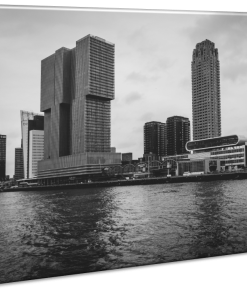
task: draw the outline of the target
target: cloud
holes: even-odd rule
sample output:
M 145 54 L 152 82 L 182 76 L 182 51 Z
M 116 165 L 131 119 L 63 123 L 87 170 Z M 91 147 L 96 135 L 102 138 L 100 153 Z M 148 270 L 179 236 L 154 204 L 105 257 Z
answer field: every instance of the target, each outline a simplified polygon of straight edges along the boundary
M 189 77 L 184 77 L 183 79 L 178 82 L 180 83 L 178 83 L 180 87 L 187 89 L 191 89 L 191 79 L 187 78 Z
M 199 16 L 193 27 L 187 28 L 184 31 L 195 44 L 206 39 L 212 40 L 210 41 L 215 42 L 216 48 L 220 46 L 219 53 L 221 56 L 224 49 L 224 54 L 232 56 L 239 55 L 239 53 L 245 51 L 245 47 L 247 36 L 247 17 L 242 15 L 212 15 L 201 17 Z
M 232 82 L 238 81 L 245 82 L 246 84 L 247 74 L 247 61 L 245 60 L 240 61 L 242 60 L 233 61 L 235 60 L 230 60 L 226 65 L 224 68 L 224 71 L 222 71 L 223 77 L 227 79 L 234 81 Z
M 215 47 L 219 49 L 219 57 L 221 68 L 221 76 L 222 76 L 233 81 L 247 79 L 247 60 L 245 60 L 247 43 L 247 17 L 243 15 L 213 15 L 209 16 L 198 16 L 194 26 L 186 29 L 184 31 L 189 37 L 194 44 L 194 49 L 196 44 L 206 39 L 208 39 L 215 43 Z
M 142 134 L 143 132 L 143 127 L 144 126 L 140 125 L 138 126 L 137 126 L 132 129 L 132 133 L 138 134 Z
M 145 83 L 149 81 L 155 81 L 159 78 L 156 76 L 151 76 L 149 77 L 140 73 L 134 72 L 131 73 L 127 76 L 126 80 L 135 82 L 136 84 L 136 82 Z
M 150 112 L 148 112 L 146 113 L 140 117 L 140 120 L 146 122 L 150 121 L 154 118 L 154 114 Z
M 119 150 L 120 152 L 122 149 L 126 151 L 126 149 L 132 150 L 130 148 L 134 146 L 134 143 L 132 143 L 128 140 L 126 140 L 126 141 L 118 143 L 117 147 Z
M 156 59 L 152 64 L 152 65 L 149 66 L 149 71 L 153 72 L 162 71 L 166 70 L 170 68 L 175 64 L 175 60 L 173 60 L 166 58 L 158 58 L 160 59 Z
M 126 96 L 125 101 L 127 103 L 132 103 L 139 100 L 143 99 L 143 97 L 140 93 L 133 91 L 135 92 L 133 92 Z
M 159 45 L 152 37 L 153 32 L 152 31 L 150 35 L 150 31 L 147 26 L 142 26 L 134 31 L 134 32 L 128 35 L 126 39 L 128 43 L 131 47 L 133 47 L 138 50 L 139 53 L 144 54 L 148 54 L 148 55 L 152 54 L 158 50 L 159 49 Z

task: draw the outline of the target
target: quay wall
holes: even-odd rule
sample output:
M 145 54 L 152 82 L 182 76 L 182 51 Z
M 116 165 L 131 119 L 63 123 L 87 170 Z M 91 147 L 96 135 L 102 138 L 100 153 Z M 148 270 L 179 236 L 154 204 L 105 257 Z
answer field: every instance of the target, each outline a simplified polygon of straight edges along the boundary
M 173 183 L 196 182 L 205 182 L 221 180 L 240 180 L 247 179 L 247 172 L 236 172 L 232 173 L 222 173 L 202 175 L 179 176 L 169 177 L 150 178 L 130 180 L 113 180 L 107 181 L 86 183 L 53 185 L 43 186 L 24 187 L 12 188 L 4 189 L 4 192 L 27 191 L 39 191 L 50 190 L 73 189 L 88 188 L 103 187 L 124 186 L 143 185 L 158 184 Z

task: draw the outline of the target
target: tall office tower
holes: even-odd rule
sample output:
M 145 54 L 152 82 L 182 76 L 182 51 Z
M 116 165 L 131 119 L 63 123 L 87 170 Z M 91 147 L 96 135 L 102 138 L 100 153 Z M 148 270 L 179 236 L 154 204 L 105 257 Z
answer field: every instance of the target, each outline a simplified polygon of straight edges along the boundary
M 23 157 L 23 149 L 21 148 L 15 148 L 15 180 L 23 179 L 24 178 L 24 174 Z
M 111 153 L 111 102 L 114 98 L 115 93 L 114 78 L 114 65 L 115 45 L 101 38 L 90 35 L 88 35 L 76 42 L 76 47 L 72 49 L 62 47 L 41 62 L 41 109 L 44 113 L 44 159 L 49 161 L 40 162 L 40 167 L 39 171 L 49 170 L 54 165 L 56 160 L 57 168 L 62 169 L 63 166 L 61 158 L 67 156 L 68 162 L 72 166 L 72 158 L 68 157 L 85 153 Z M 73 165 L 73 166 L 85 164 L 91 161 L 98 163 L 101 160 L 90 160 L 85 161 L 80 160 L 78 155 L 78 163 Z M 121 162 L 120 153 L 119 155 L 119 162 Z
M 147 155 L 151 153 L 154 156 L 153 159 L 161 160 L 161 157 L 166 156 L 166 124 L 161 122 L 151 121 L 153 122 L 149 122 L 145 123 L 144 128 L 144 156 L 145 160 L 147 159 Z
M 188 152 L 185 147 L 185 145 L 189 140 L 190 142 L 190 123 L 189 119 L 184 117 L 178 116 L 175 116 L 167 118 L 166 124 L 167 128 L 167 154 L 168 156 L 173 155 L 183 154 Z
M 23 153 L 23 160 L 24 174 L 24 178 L 29 178 L 29 162 L 28 164 L 29 158 L 29 131 L 32 129 L 37 128 L 38 130 L 41 129 L 42 124 L 43 123 L 40 124 L 40 120 L 42 123 L 42 119 L 40 119 L 45 117 L 37 113 L 30 112 L 21 110 L 20 112 L 21 120 L 22 143 Z M 36 123 L 31 123 L 34 121 Z
M 42 130 L 30 130 L 29 135 L 29 178 L 33 178 L 37 176 L 37 173 L 38 161 L 42 160 L 44 157 L 44 131 Z
M 193 139 L 196 140 L 221 136 L 221 110 L 220 87 L 220 65 L 218 51 L 215 47 L 214 43 L 208 40 L 206 40 L 197 44 L 193 52 L 191 67 L 192 71 L 192 98 L 193 132 Z
M 0 135 L 0 181 L 4 181 L 5 180 L 6 172 L 6 142 L 7 136 L 5 135 Z
M 33 119 L 28 120 L 28 147 L 27 168 L 27 178 L 31 178 L 37 175 L 37 161 L 42 160 L 44 157 L 44 116 L 42 115 L 34 115 Z

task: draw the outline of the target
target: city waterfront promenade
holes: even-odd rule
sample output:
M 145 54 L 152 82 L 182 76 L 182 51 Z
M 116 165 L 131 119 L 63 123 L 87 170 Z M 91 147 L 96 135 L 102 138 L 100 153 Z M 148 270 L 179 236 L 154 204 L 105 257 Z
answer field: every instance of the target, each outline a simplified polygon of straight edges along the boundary
M 24 187 L 7 188 L 3 190 L 7 192 L 24 191 L 41 191 L 46 190 L 69 189 L 91 188 L 98 187 L 109 187 L 122 186 L 145 185 L 155 184 L 176 183 L 199 182 L 205 182 L 223 180 L 240 180 L 247 179 L 247 171 L 242 171 L 238 172 L 219 173 L 211 174 L 196 175 L 184 176 L 162 177 L 154 177 L 139 179 L 127 179 L 129 180 L 123 179 L 117 180 L 101 181 L 86 183 L 61 184 L 48 185 Z

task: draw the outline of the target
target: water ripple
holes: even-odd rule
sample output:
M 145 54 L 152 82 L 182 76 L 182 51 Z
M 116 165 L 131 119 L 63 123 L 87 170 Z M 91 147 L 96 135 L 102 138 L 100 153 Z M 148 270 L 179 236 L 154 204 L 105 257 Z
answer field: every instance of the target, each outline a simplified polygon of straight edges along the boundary
M 247 204 L 246 189 L 247 181 L 221 181 L 200 183 L 152 185 L 109 188 L 99 188 L 59 191 L 0 193 L 0 283 L 69 274 L 134 266 L 245 252 L 247 248 Z

